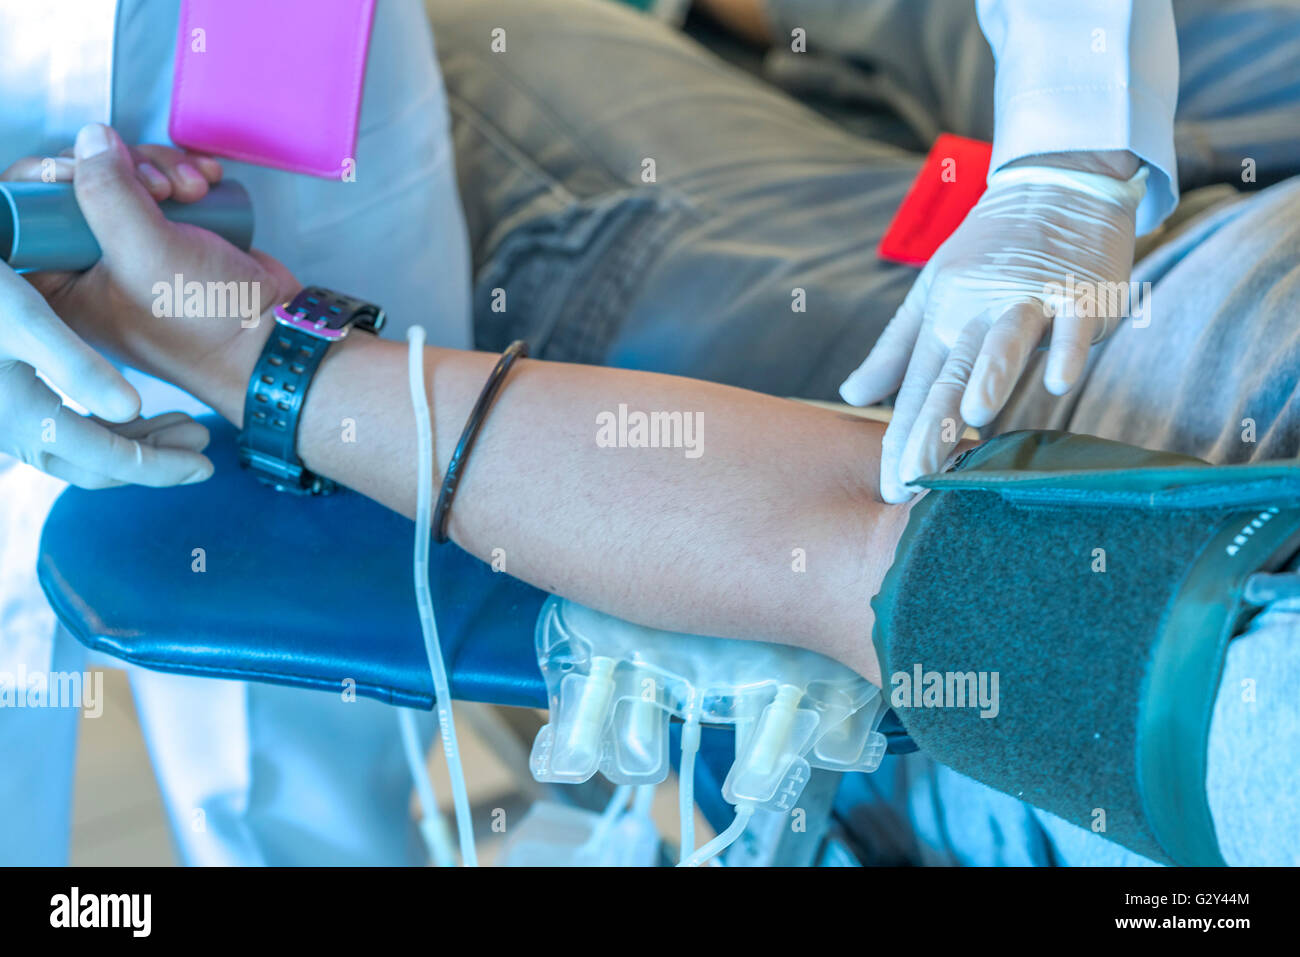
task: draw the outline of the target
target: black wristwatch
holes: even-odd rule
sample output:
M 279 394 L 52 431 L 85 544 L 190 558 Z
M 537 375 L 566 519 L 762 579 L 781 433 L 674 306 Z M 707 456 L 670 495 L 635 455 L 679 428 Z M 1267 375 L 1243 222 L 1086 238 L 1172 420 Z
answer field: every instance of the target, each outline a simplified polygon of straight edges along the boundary
M 338 485 L 305 469 L 297 453 L 297 434 L 302 408 L 314 375 L 329 348 L 346 337 L 353 328 L 374 334 L 382 328 L 386 318 L 383 310 L 376 305 L 320 287 L 306 287 L 291 302 L 279 305 L 274 310 L 276 324 L 254 369 L 246 397 L 243 428 L 239 438 L 239 464 L 253 471 L 261 481 L 280 490 L 300 494 L 329 494 Z

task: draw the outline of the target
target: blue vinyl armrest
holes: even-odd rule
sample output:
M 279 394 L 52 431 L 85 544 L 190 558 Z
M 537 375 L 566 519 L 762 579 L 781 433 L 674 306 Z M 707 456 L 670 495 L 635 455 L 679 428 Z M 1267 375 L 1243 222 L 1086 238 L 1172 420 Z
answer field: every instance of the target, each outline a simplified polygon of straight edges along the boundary
M 71 488 L 60 497 L 44 525 L 38 574 L 46 596 L 64 626 L 87 647 L 149 669 L 182 674 L 269 682 L 341 692 L 351 678 L 358 694 L 393 704 L 431 709 L 434 697 L 414 597 L 411 561 L 414 523 L 348 490 L 322 499 L 275 493 L 237 465 L 235 428 L 211 417 L 213 478 L 198 485 L 159 490 L 131 486 L 92 492 Z M 546 594 L 482 563 L 453 545 L 432 548 L 430 575 L 433 600 L 455 698 L 499 704 L 546 707 L 546 694 L 534 652 L 534 625 Z

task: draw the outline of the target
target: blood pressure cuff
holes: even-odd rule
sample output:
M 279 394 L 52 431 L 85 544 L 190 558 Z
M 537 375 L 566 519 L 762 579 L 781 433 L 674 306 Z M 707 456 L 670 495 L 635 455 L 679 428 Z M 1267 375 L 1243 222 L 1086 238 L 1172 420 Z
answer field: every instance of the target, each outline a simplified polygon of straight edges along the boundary
M 1252 612 L 1243 598 L 1250 576 L 1282 568 L 1300 549 L 1300 462 L 1212 466 L 1200 460 L 1062 432 L 1019 432 L 998 437 L 964 454 L 949 471 L 919 480 L 929 490 L 914 506 L 892 566 L 872 604 L 876 614 L 874 640 L 891 705 L 921 750 L 949 767 L 1158 861 L 1187 865 L 1223 865 L 1205 791 L 1208 733 L 1227 645 Z

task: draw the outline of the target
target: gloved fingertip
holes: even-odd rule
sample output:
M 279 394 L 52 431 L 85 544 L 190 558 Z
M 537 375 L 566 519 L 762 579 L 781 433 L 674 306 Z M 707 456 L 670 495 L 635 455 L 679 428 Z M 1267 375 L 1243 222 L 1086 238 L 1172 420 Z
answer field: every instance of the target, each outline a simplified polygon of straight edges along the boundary
M 983 397 L 972 399 L 969 395 L 964 397 L 960 409 L 960 413 L 965 423 L 976 428 L 980 428 L 988 424 L 995 418 L 999 410 L 988 404 Z
M 887 468 L 882 463 L 881 492 L 882 500 L 889 504 L 904 504 L 909 501 L 920 491 L 919 487 L 911 485 L 904 477 L 901 470 L 897 465 Z
M 898 469 L 899 480 L 906 486 L 913 488 L 916 480 L 937 471 L 947 456 L 951 444 L 942 440 L 936 427 L 933 440 L 925 441 L 924 436 L 932 430 L 919 430 L 914 432 L 903 452 Z
M 214 467 L 210 460 L 205 459 L 203 465 L 196 469 L 186 478 L 178 484 L 184 485 L 195 484 L 203 482 L 211 478 L 214 473 Z
M 839 387 L 839 395 L 847 404 L 858 406 L 867 404 L 864 396 L 865 391 L 861 385 L 861 378 L 855 370 Z
M 900 467 L 899 477 L 902 488 L 914 487 L 913 483 L 922 476 L 930 473 L 926 470 L 915 466 L 912 466 L 905 469 Z
M 977 380 L 973 379 L 962 397 L 959 413 L 966 424 L 979 428 L 991 422 L 1000 410 L 1000 392 L 995 385 L 991 387 L 987 380 Z
M 904 459 L 898 470 L 898 477 L 901 488 L 913 487 L 913 483 L 919 478 L 929 472 L 920 462 Z
M 905 504 L 915 495 L 915 490 L 908 486 L 895 482 L 881 482 L 881 500 L 887 504 L 894 504 L 898 505 Z
M 1071 348 L 1059 350 L 1053 348 L 1049 353 L 1044 374 L 1044 386 L 1051 394 L 1059 396 L 1068 393 L 1079 380 L 1087 363 L 1088 351 L 1086 347 L 1078 350 Z
M 905 486 L 899 481 L 898 462 L 898 453 L 890 451 L 890 442 L 882 443 L 882 453 L 880 465 L 879 484 L 879 491 L 882 501 L 889 504 L 900 504 L 906 502 L 910 496 Z
M 141 409 L 141 400 L 137 391 L 123 380 L 123 387 L 107 389 L 94 397 L 93 403 L 77 398 L 76 393 L 70 393 L 75 401 L 82 402 L 91 413 L 109 422 L 116 423 L 124 423 L 131 422 L 139 416 Z
M 1044 375 L 1044 385 L 1048 392 L 1057 396 L 1062 396 L 1069 392 L 1075 382 L 1076 376 L 1070 369 L 1055 368 L 1050 364 Z
M 991 423 L 1002 411 L 1008 398 L 1007 391 L 995 382 L 990 388 L 986 382 L 974 389 L 968 389 L 963 396 L 958 411 L 964 425 L 981 428 Z

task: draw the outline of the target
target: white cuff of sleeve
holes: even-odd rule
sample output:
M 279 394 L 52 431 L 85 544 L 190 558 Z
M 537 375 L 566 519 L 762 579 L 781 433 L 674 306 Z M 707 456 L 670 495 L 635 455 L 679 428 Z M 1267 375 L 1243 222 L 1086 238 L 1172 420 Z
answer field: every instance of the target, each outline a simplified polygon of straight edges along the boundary
M 1011 161 L 1046 153 L 1076 151 L 1129 150 L 1140 158 L 1150 170 L 1146 193 L 1137 211 L 1136 228 L 1139 235 L 1155 229 L 1178 203 L 1177 166 L 1173 143 L 1173 111 L 1151 95 L 1123 87 L 1102 84 L 1095 86 L 1070 86 L 1023 91 L 998 103 L 997 124 L 990 166 L 990 176 Z

